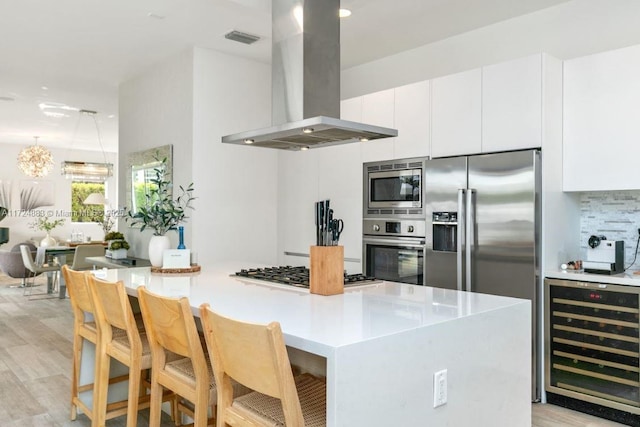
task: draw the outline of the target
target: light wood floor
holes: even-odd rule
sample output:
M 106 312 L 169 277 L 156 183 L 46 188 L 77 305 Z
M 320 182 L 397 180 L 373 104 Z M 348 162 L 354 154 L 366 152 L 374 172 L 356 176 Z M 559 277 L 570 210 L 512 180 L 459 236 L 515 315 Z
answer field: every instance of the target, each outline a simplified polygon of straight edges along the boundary
M 7 286 L 8 278 L 0 273 L 0 427 L 53 426 L 78 427 L 91 426 L 87 416 L 79 415 L 76 421 L 69 421 L 69 398 L 70 388 L 72 316 L 68 299 L 30 299 L 22 296 L 22 290 Z M 532 409 L 532 427 L 573 427 L 618 426 L 622 425 L 551 405 L 533 404 Z M 148 410 L 142 410 L 138 417 L 138 426 L 148 426 Z M 124 426 L 126 421 L 123 416 L 106 422 L 108 427 Z M 169 427 L 174 425 L 165 413 L 161 427 Z M 35 292 L 42 292 L 44 287 L 38 286 Z M 479 426 L 484 427 L 503 427 L 499 426 Z

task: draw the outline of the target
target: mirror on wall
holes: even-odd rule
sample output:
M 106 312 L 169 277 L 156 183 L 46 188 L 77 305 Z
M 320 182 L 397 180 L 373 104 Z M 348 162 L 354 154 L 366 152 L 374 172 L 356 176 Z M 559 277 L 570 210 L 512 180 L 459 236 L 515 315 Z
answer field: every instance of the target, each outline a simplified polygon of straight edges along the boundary
M 167 145 L 138 152 L 130 153 L 128 157 L 126 193 L 126 199 L 129 204 L 129 209 L 134 213 L 138 212 L 139 207 L 146 205 L 146 197 L 152 185 L 151 180 L 155 178 L 155 169 L 162 166 L 162 159 L 167 158 L 165 176 L 168 181 L 172 181 L 172 145 Z

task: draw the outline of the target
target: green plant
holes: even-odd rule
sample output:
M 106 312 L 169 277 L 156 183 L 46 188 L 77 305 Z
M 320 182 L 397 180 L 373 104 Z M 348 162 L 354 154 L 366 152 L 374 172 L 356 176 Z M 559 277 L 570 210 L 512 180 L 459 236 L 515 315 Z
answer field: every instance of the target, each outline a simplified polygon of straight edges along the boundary
M 38 217 L 36 220 L 29 224 L 30 229 L 46 231 L 48 233 L 55 228 L 65 223 L 65 219 L 61 219 L 51 220 L 47 217 L 43 216 L 44 217 Z
M 127 221 L 131 220 L 131 225 L 141 225 L 140 231 L 144 231 L 147 227 L 153 229 L 154 235 L 163 236 L 170 230 L 176 230 L 179 224 L 187 219 L 186 210 L 193 209 L 192 203 L 195 198 L 193 195 L 194 188 L 192 183 L 186 188 L 179 186 L 179 196 L 173 200 L 172 189 L 174 185 L 166 178 L 167 172 L 167 158 L 162 158 L 160 166 L 154 168 L 154 173 L 155 177 L 150 180 L 149 192 L 145 196 L 145 205 L 138 208 L 137 212 L 128 211 Z
M 127 251 L 130 247 L 130 245 L 124 240 L 115 240 L 117 241 L 113 241 L 110 246 L 110 250 L 127 249 Z
M 125 238 L 123 234 L 119 232 L 117 232 L 113 231 L 115 232 L 110 232 L 105 235 L 104 239 L 105 241 L 114 240 L 124 240 Z

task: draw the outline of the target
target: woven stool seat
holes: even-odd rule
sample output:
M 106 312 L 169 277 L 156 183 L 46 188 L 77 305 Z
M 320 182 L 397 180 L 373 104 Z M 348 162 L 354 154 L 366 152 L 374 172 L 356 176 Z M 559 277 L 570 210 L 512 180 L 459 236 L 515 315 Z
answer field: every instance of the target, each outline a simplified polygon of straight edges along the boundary
M 316 427 L 326 426 L 326 384 L 322 381 L 308 374 L 304 374 L 294 378 L 306 427 Z M 250 413 L 253 417 L 259 419 L 264 426 L 275 427 L 285 427 L 284 413 L 282 409 L 281 400 L 257 392 L 253 392 L 237 398 L 233 402 L 232 407 L 240 413 L 245 411 Z

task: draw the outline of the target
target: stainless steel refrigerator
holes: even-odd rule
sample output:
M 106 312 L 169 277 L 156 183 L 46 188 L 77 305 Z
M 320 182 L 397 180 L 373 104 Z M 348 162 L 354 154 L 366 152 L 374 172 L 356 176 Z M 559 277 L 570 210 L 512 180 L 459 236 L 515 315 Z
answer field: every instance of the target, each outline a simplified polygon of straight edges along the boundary
M 541 398 L 538 378 L 540 337 L 538 324 L 540 312 L 539 298 L 540 236 L 541 215 L 540 196 L 541 181 L 540 168 L 540 153 L 537 149 L 513 152 L 427 160 L 424 180 L 427 223 L 424 276 L 426 285 L 430 286 L 528 299 L 532 301 L 532 400 Z

